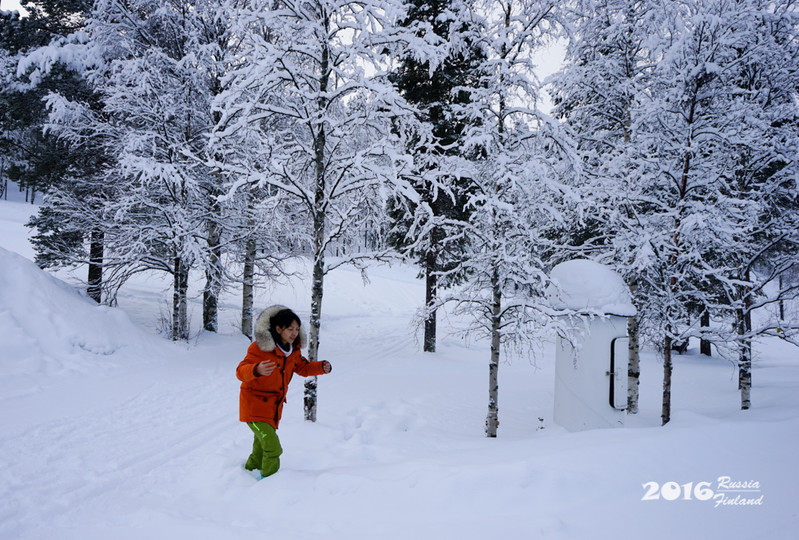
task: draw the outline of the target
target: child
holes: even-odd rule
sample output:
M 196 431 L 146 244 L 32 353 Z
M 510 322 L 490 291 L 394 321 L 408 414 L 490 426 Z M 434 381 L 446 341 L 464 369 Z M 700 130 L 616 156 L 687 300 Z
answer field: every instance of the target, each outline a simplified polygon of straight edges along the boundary
M 257 319 L 255 327 L 255 342 L 250 345 L 244 359 L 238 366 L 236 373 L 238 379 L 242 381 L 240 393 L 240 421 L 246 422 L 254 434 L 253 450 L 245 465 L 246 470 L 260 469 L 262 478 L 274 474 L 279 468 L 282 449 L 276 432 L 280 420 L 288 386 L 295 372 L 304 377 L 330 373 L 332 366 L 328 361 L 310 362 L 302 356 L 300 350 L 308 340 L 298 315 L 283 306 L 275 305 L 264 310 Z

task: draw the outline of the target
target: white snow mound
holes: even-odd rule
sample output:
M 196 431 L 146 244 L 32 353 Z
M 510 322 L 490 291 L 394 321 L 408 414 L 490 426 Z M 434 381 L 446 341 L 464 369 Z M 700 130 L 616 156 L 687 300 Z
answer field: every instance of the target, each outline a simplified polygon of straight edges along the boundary
M 552 269 L 550 275 L 555 285 L 550 291 L 550 297 L 556 309 L 567 309 L 589 314 L 615 315 L 625 317 L 634 316 L 636 311 L 632 303 L 629 290 L 621 276 L 606 266 L 591 260 L 578 259 L 560 263 Z
M 67 372 L 86 372 L 105 362 L 112 354 L 123 348 L 148 342 L 152 338 L 135 326 L 124 311 L 97 304 L 71 286 L 41 270 L 31 261 L 13 252 L 0 248 L 0 358 L 4 359 L 0 366 L 0 376 L 7 380 L 15 375 L 47 374 L 55 375 Z

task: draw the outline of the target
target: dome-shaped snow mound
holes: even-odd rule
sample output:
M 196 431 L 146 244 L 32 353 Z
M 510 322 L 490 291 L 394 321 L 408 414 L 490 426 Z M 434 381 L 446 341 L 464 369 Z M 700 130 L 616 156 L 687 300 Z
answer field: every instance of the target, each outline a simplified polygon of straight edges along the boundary
M 550 297 L 554 306 L 558 309 L 567 309 L 590 314 L 607 314 L 627 317 L 635 315 L 636 311 L 631 301 L 629 290 L 621 276 L 611 269 L 599 263 L 589 260 L 579 259 L 564 262 L 553 268 L 550 274 L 554 286 L 550 289 Z

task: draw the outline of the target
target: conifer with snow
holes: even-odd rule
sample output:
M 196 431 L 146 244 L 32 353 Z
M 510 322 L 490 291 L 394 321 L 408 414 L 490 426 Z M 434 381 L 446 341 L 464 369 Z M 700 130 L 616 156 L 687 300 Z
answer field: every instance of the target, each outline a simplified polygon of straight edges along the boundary
M 425 352 L 436 352 L 437 298 L 439 289 L 453 285 L 461 276 L 454 275 L 448 280 L 440 279 L 463 255 L 465 238 L 446 242 L 446 220 L 465 220 L 468 210 L 465 203 L 468 195 L 469 179 L 458 176 L 456 158 L 461 150 L 466 125 L 453 115 L 453 105 L 466 103 L 468 93 L 456 88 L 475 84 L 475 67 L 483 54 L 467 40 L 460 42 L 450 37 L 463 32 L 470 23 L 454 17 L 452 0 L 425 1 L 419 0 L 411 3 L 404 26 L 422 23 L 430 26 L 435 34 L 451 44 L 443 61 L 433 70 L 428 61 L 421 61 L 409 54 L 400 59 L 391 79 L 404 98 L 416 108 L 417 130 L 408 142 L 414 165 L 405 173 L 420 196 L 420 201 L 398 201 L 389 208 L 389 214 L 397 220 L 388 239 L 401 251 L 417 260 L 425 279 L 425 307 L 421 310 L 424 329 L 423 348 Z M 408 235 L 411 229 L 420 233 Z M 414 218 L 423 224 L 414 223 Z

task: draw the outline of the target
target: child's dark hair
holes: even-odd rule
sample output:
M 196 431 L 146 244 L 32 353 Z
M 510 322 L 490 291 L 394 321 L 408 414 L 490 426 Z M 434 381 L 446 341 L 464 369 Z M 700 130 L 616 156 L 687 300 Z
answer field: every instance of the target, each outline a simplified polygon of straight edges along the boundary
M 270 332 L 276 344 L 277 343 L 281 343 L 282 339 L 277 332 L 277 327 L 285 328 L 289 326 L 295 321 L 301 327 L 301 319 L 290 309 L 286 308 L 279 311 L 270 318 Z M 299 341 L 299 335 L 297 339 Z

